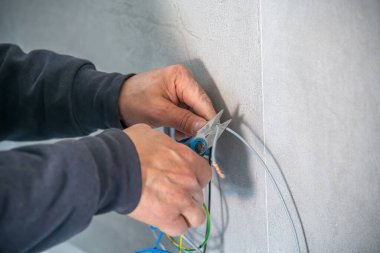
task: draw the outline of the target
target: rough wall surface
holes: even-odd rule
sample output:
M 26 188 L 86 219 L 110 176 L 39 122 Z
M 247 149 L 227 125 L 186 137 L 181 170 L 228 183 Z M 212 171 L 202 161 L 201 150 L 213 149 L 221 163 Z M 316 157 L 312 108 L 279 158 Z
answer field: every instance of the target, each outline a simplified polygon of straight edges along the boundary
M 89 59 L 102 71 L 140 72 L 151 68 L 178 63 L 185 63 L 211 96 L 217 109 L 227 109 L 225 117 L 234 119 L 231 127 L 244 136 L 258 151 L 273 169 L 277 179 L 281 168 L 292 193 L 301 218 L 310 252 L 379 252 L 380 245 L 380 115 L 380 1 L 361 1 L 271 1 L 267 0 L 211 1 L 142 1 L 112 0 L 108 1 L 90 0 L 79 1 L 15 0 L 0 0 L 0 42 L 17 43 L 27 51 L 37 48 L 44 48 Z M 221 140 L 218 151 L 218 158 L 227 175 L 224 181 L 214 180 L 213 189 L 212 215 L 214 224 L 209 252 L 296 252 L 296 246 L 290 225 L 272 183 L 255 156 L 226 133 Z M 83 233 L 53 252 L 128 252 L 145 246 L 152 241 L 146 227 L 124 217 L 112 214 L 95 218 L 93 224 Z M 299 234 L 301 227 L 297 222 L 296 227 Z M 295 209 L 291 209 L 292 216 L 296 217 Z M 307 246 L 301 243 L 303 253 Z M 286 186 L 280 183 L 280 190 Z M 288 194 L 284 200 L 291 200 Z

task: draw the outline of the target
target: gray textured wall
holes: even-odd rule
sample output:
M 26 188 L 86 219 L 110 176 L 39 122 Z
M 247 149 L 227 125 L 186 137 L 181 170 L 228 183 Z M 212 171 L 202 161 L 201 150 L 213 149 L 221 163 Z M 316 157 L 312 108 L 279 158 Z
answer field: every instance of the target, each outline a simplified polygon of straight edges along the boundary
M 380 252 L 380 246 L 380 111 L 380 2 L 373 0 L 295 1 L 244 0 L 232 1 L 169 1 L 85 0 L 81 1 L 15 0 L 0 0 L 0 42 L 15 42 L 25 49 L 45 48 L 92 60 L 101 71 L 138 72 L 155 67 L 178 63 L 185 63 L 209 93 L 218 109 L 226 108 L 226 118 L 233 117 L 232 128 L 243 134 L 265 159 L 273 170 L 275 178 L 280 179 L 280 168 L 286 178 L 301 217 L 310 252 Z M 219 145 L 218 158 L 227 176 L 220 184 L 214 180 L 212 214 L 214 224 L 210 252 L 295 252 L 296 246 L 289 223 L 272 183 L 255 156 L 225 133 Z M 146 227 L 124 217 L 113 214 L 96 218 L 90 228 L 67 244 L 58 248 L 53 252 L 76 252 L 76 248 L 89 252 L 130 252 L 152 241 Z M 302 240 L 301 224 L 296 220 L 297 233 Z M 279 179 L 280 189 L 285 190 L 285 183 Z M 301 241 L 302 252 L 306 252 L 306 245 Z M 285 200 L 290 203 L 290 195 L 285 193 Z M 296 217 L 296 210 L 291 208 L 292 217 Z

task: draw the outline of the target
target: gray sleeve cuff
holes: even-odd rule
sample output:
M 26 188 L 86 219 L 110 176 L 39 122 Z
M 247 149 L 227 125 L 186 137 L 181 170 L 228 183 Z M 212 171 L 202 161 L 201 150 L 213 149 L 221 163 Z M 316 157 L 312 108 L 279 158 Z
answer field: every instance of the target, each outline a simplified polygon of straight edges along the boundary
M 95 70 L 93 64 L 85 64 L 77 73 L 73 85 L 73 112 L 79 126 L 84 133 L 91 133 L 97 129 L 118 128 L 123 128 L 119 114 L 118 102 L 120 93 L 120 90 L 126 79 L 127 79 L 135 74 L 124 75 L 117 73 L 106 73 Z
M 128 213 L 134 210 L 138 204 L 140 199 L 142 184 L 140 162 L 135 146 L 131 139 L 122 131 L 118 129 L 109 129 L 94 137 L 83 138 L 82 140 L 86 143 L 96 162 L 98 170 L 98 174 L 100 189 L 100 193 L 98 205 L 97 214 L 115 210 L 124 213 Z

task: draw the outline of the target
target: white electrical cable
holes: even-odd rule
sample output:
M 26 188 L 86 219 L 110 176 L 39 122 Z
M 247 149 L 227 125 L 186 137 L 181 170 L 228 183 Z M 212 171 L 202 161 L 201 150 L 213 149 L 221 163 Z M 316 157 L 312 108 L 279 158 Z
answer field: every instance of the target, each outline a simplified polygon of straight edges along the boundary
M 158 236 L 155 230 L 151 229 L 150 229 L 156 240 L 158 239 Z M 166 249 L 164 245 L 163 246 L 162 242 L 160 242 L 159 245 L 161 248 L 162 249 L 166 251 Z
M 212 164 L 216 163 L 216 156 L 215 158 L 216 150 L 216 146 L 218 138 L 219 132 L 220 131 L 218 126 L 216 129 L 215 139 L 214 137 L 211 155 L 211 162 Z
M 184 235 L 181 237 L 193 248 L 194 248 L 196 252 L 201 253 L 202 253 L 198 247 L 188 238 Z
M 198 247 L 187 237 L 184 235 L 183 234 L 183 239 L 193 248 L 197 251 L 195 252 L 202 253 Z M 156 231 L 151 229 L 151 231 L 156 240 L 158 239 L 158 235 L 157 235 Z M 162 242 L 159 243 L 160 248 L 166 251 L 166 247 L 162 244 Z
M 237 133 L 231 129 L 230 128 L 226 128 L 227 131 L 237 138 L 244 144 L 253 152 L 255 153 L 264 167 L 266 171 L 269 175 L 271 180 L 274 185 L 277 192 L 281 200 L 283 206 L 287 214 L 289 220 L 291 224 L 295 239 L 297 243 L 298 252 L 301 252 L 298 235 L 297 234 L 295 225 L 290 213 L 289 209 L 281 192 L 279 188 L 277 183 L 268 167 L 264 161 L 255 149 L 242 137 Z M 216 151 L 216 146 L 217 138 L 215 138 L 214 141 L 212 152 L 212 157 L 213 163 L 216 163 L 216 159 L 215 155 Z M 306 241 L 305 244 L 306 246 Z
M 253 152 L 257 156 L 264 167 L 265 171 L 268 173 L 270 178 L 272 182 L 275 187 L 277 193 L 281 200 L 282 205 L 286 212 L 289 221 L 292 226 L 292 229 L 295 240 L 296 240 L 298 252 L 301 253 L 301 249 L 295 225 L 289 209 L 282 194 L 276 181 L 273 175 L 266 164 L 262 158 L 254 148 L 241 136 L 230 128 L 226 128 L 227 131 L 237 138 Z M 215 155 L 216 153 L 217 140 L 218 140 L 217 136 L 219 135 L 219 128 L 217 128 L 216 132 L 216 136 L 213 141 L 213 146 L 211 156 L 212 164 L 217 164 Z M 199 253 L 202 253 L 194 244 L 190 239 L 183 235 L 183 239 L 192 247 Z M 153 231 L 152 232 L 157 240 L 157 234 Z M 160 246 L 165 250 L 166 250 L 164 246 L 160 242 Z M 307 245 L 306 242 L 305 240 L 305 245 Z

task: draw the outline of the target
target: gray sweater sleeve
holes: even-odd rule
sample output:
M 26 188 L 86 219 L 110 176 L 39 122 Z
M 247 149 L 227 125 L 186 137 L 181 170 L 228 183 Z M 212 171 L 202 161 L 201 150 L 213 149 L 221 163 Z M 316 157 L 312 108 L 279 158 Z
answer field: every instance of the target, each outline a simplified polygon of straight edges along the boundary
M 141 192 L 141 175 L 139 161 L 133 143 L 123 131 L 116 129 L 110 129 L 95 137 L 85 137 L 79 140 L 62 141 L 55 144 L 28 146 L 0 153 L 0 252 L 9 253 L 39 252 L 54 245 L 64 241 L 87 227 L 91 220 L 93 215 L 122 208 L 126 212 L 132 211 L 138 203 Z
M 0 253 L 10 253 L 39 252 L 67 239 L 86 228 L 94 215 L 114 210 L 121 210 L 125 213 L 132 211 L 138 204 L 141 193 L 141 176 L 139 158 L 133 143 L 125 133 L 119 129 L 111 129 L 93 137 L 87 137 L 77 140 L 62 141 L 54 144 L 36 145 L 0 152 Z M 121 128 L 116 104 L 121 85 L 127 76 L 116 74 L 108 74 L 96 71 L 93 65 L 87 61 L 40 50 L 25 54 L 15 45 L 0 45 L 0 139 L 25 140 L 84 135 L 96 129 L 114 127 Z
M 120 89 L 124 81 L 128 76 L 115 73 L 104 73 L 96 70 L 93 64 L 88 61 L 64 55 L 60 55 L 46 50 L 36 50 L 26 54 L 17 46 L 8 44 L 0 44 L 0 139 L 17 140 L 35 140 L 56 137 L 68 137 L 86 135 L 97 129 L 116 128 L 121 128 L 118 109 L 118 100 Z

